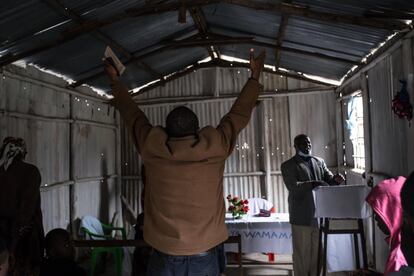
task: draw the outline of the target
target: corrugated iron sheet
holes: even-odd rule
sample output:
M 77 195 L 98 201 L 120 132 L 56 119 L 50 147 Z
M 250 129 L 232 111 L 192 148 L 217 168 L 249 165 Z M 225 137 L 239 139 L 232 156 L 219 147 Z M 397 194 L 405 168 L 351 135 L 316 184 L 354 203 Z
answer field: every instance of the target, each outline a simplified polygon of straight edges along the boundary
M 258 11 L 243 7 L 226 4 L 222 4 L 218 5 L 217 4 L 209 6 L 203 8 L 204 13 L 205 13 L 208 25 L 218 29 L 221 26 L 235 30 L 234 34 L 238 31 L 243 32 L 247 32 L 259 37 L 272 37 L 275 41 L 278 31 L 279 23 L 281 18 L 280 14 L 274 12 L 264 11 Z M 274 2 L 281 2 L 279 1 L 271 1 Z
M 77 172 L 77 178 L 95 177 L 103 175 L 111 175 L 116 173 L 115 168 L 116 170 L 115 163 L 116 161 L 114 148 L 116 148 L 115 141 L 115 131 L 111 129 L 101 128 L 95 126 L 79 124 L 75 126 L 75 161 Z
M 250 70 L 243 68 L 210 68 L 206 69 L 201 69 L 167 83 L 163 86 L 159 86 L 144 93 L 137 96 L 136 100 L 155 99 L 169 99 L 174 102 L 174 98 L 181 97 L 213 96 L 217 94 L 223 96 L 238 95 L 242 89 L 245 83 L 251 74 Z M 299 80 L 275 74 L 263 73 L 260 79 L 264 91 L 277 93 L 289 90 L 317 87 L 322 85 Z
M 15 1 L 7 1 L 2 2 L 2 7 L 0 11 L 0 40 L 2 44 L 14 43 L 12 45 L 20 44 L 23 45 L 29 43 L 29 45 L 33 35 L 45 29 L 67 20 L 65 17 L 57 14 L 51 10 L 44 4 L 38 1 L 32 1 L 19 0 Z
M 368 127 L 369 123 L 371 124 L 369 133 L 370 137 L 365 137 L 365 142 L 369 141 L 371 145 L 368 152 L 370 152 L 373 166 L 371 171 L 367 173 L 372 173 L 374 186 L 387 178 L 409 174 L 411 165 L 407 160 L 410 153 L 408 146 L 412 138 L 407 122 L 398 118 L 392 111 L 391 106 L 392 99 L 401 88 L 399 80 L 408 78 L 412 72 L 411 61 L 405 60 L 412 55 L 406 53 L 403 55 L 401 46 L 392 52 L 386 55 L 367 71 L 363 73 L 345 86 L 339 88 L 338 91 L 346 95 L 352 93 L 361 88 L 361 82 L 365 81 L 365 73 L 368 77 L 369 107 L 369 115 L 370 121 L 364 121 L 364 127 Z M 372 240 L 375 244 L 375 253 L 376 269 L 379 271 L 384 271 L 387 261 L 388 249 L 383 242 L 383 236 L 379 228 L 375 226 L 375 232 L 371 229 L 366 230 L 369 251 L 373 250 Z M 365 183 L 361 175 L 348 171 L 346 176 L 348 184 L 356 184 Z M 347 158 L 352 156 L 352 150 L 346 149 Z M 408 43 L 406 50 L 412 52 L 412 44 Z M 408 69 L 404 72 L 403 67 L 407 65 Z M 352 162 L 348 161 L 348 165 L 352 166 Z M 409 4 L 407 1 L 401 5 Z M 349 148 L 349 140 L 346 142 Z M 371 1 L 365 1 L 364 2 L 371 3 Z M 342 106 L 346 107 L 342 101 Z M 370 222 L 366 225 L 372 225 Z
M 116 180 L 110 179 L 106 181 L 95 181 L 87 182 L 76 184 L 75 189 L 76 202 L 75 217 L 80 218 L 86 215 L 94 216 L 100 219 L 104 223 L 110 223 L 114 214 L 116 211 Z
M 265 152 L 267 146 L 268 147 L 271 161 L 271 172 L 280 171 L 281 164 L 292 156 L 293 151 L 292 148 L 292 143 L 290 135 L 290 124 L 291 124 L 289 116 L 289 101 L 288 97 L 278 97 L 264 101 L 263 119 L 268 121 L 268 135 L 269 145 L 263 145 L 264 148 L 262 152 Z
M 336 131 L 335 110 L 335 103 L 336 99 L 334 93 L 324 93 L 324 94 L 293 96 L 289 96 L 290 129 L 292 143 L 295 136 L 302 133 L 307 134 L 310 138 L 312 142 L 312 150 L 313 154 L 324 159 L 329 168 L 337 165 Z
M 401 50 L 398 50 L 378 64 L 368 72 L 368 80 L 371 98 L 370 100 L 371 120 L 372 128 L 371 128 L 373 171 L 386 174 L 391 176 L 404 175 L 407 171 L 407 127 L 407 122 L 398 118 L 393 112 L 391 108 L 391 103 L 394 96 L 400 89 L 398 82 L 401 77 L 402 65 Z
M 286 39 L 294 48 L 306 50 L 305 49 L 302 44 L 317 48 L 325 48 L 326 50 L 319 49 L 318 52 L 339 57 L 350 58 L 355 61 L 361 61 L 357 57 L 365 56 L 370 49 L 376 48 L 378 44 L 382 42 L 387 35 L 390 35 L 390 31 L 378 30 L 371 28 L 342 24 L 336 24 L 318 21 L 295 16 L 290 16 L 286 31 Z M 347 55 L 341 53 L 337 54 L 336 50 L 349 54 Z
M 47 231 L 57 227 L 66 228 L 70 220 L 70 183 L 74 180 L 70 172 L 71 163 L 69 159 L 74 158 L 74 175 L 77 180 L 91 178 L 86 182 L 80 182 L 75 185 L 75 216 L 94 215 L 106 222 L 111 219 L 116 209 L 117 194 L 116 179 L 97 178 L 116 174 L 116 129 L 112 126 L 116 125 L 114 108 L 100 102 L 80 97 L 70 96 L 62 90 L 62 80 L 30 67 L 26 70 L 9 67 L 14 73 L 0 74 L 0 141 L 7 136 L 16 136 L 24 138 L 27 144 L 28 154 L 26 160 L 39 168 L 42 179 L 41 186 L 42 208 L 45 230 Z M 71 112 L 75 120 L 83 120 L 87 122 L 83 124 L 76 121 L 73 135 L 74 147 L 71 152 L 71 122 Z M 49 85 L 41 85 L 42 81 Z M 64 186 L 58 183 L 66 183 Z
M 334 108 L 335 104 L 335 93 L 326 93 L 320 94 L 276 97 L 264 99 L 260 105 L 254 110 L 250 123 L 239 135 L 235 149 L 226 162 L 224 183 L 224 194 L 232 194 L 247 198 L 265 196 L 275 204 L 277 210 L 281 212 L 288 212 L 287 199 L 288 193 L 283 182 L 280 171 L 280 164 L 291 157 L 294 151 L 292 144 L 293 135 L 304 132 L 308 132 L 314 142 L 314 149 L 316 154 L 326 159 L 328 165 L 336 166 L 336 140 Z M 250 73 L 246 69 L 230 68 L 217 68 L 198 71 L 168 83 L 165 87 L 160 87 L 149 91 L 139 96 L 140 100 L 166 97 L 172 101 L 177 97 L 189 97 L 212 96 L 217 92 L 221 95 L 238 95 Z M 168 103 L 144 105 L 142 108 L 152 124 L 165 126 L 165 119 L 169 111 L 175 107 L 184 104 L 193 110 L 199 116 L 200 126 L 211 125 L 217 125 L 222 116 L 229 111 L 235 99 L 218 99 L 214 100 L 179 103 Z M 268 74 L 264 74 L 261 79 L 266 91 L 285 91 L 289 89 L 296 89 L 313 87 L 317 85 L 284 77 Z M 130 140 L 128 133 L 124 129 L 123 166 L 123 175 L 138 176 L 140 163 L 135 149 Z M 139 193 L 139 180 L 123 180 L 123 194 L 132 201 L 130 205 L 137 205 L 134 201 Z M 271 182 L 267 185 L 268 193 L 264 190 L 266 170 L 265 162 L 267 153 L 270 157 L 270 164 Z M 268 131 L 264 132 L 263 124 L 266 119 L 268 126 Z M 266 145 L 264 135 L 268 137 Z
M 41 192 L 41 200 L 44 229 L 45 233 L 55 228 L 65 228 L 70 222 L 70 217 L 69 210 L 70 212 L 69 193 L 69 186 L 62 186 L 64 187 L 59 187 L 49 190 Z
M 0 13 L 0 52 L 4 55 L 8 53 L 18 54 L 39 47 L 57 42 L 62 45 L 26 58 L 27 61 L 32 62 L 67 75 L 75 79 L 79 79 L 101 71 L 101 58 L 105 44 L 92 36 L 93 32 L 62 42 L 67 30 L 79 25 L 60 14 L 41 1 L 8 1 Z M 334 24 L 302 17 L 290 16 L 283 46 L 359 61 L 389 35 L 391 31 L 344 24 Z M 171 40 L 174 34 L 181 37 L 186 33 L 194 34 L 194 22 L 187 12 L 187 24 L 177 23 L 177 11 L 132 18 L 127 17 L 101 29 L 102 33 L 116 42 L 134 55 L 162 46 L 165 40 Z M 260 11 L 234 5 L 220 3 L 202 7 L 209 30 L 221 34 L 236 36 L 253 36 L 255 40 L 275 44 L 282 15 L 278 12 Z M 319 0 L 307 1 L 303 0 L 294 2 L 306 5 L 312 10 L 361 16 L 370 11 L 378 11 L 391 14 L 396 13 L 402 16 L 409 14 L 414 8 L 410 1 L 327 1 Z M 127 0 L 113 1 L 103 1 L 92 0 L 84 1 L 64 0 L 62 4 L 86 20 L 105 20 L 114 16 L 121 16 L 127 8 L 142 7 L 148 2 Z M 352 64 L 329 62 L 323 59 L 299 55 L 288 54 L 282 51 L 280 66 L 297 71 L 332 78 L 338 80 L 351 68 Z M 209 56 L 203 47 L 177 49 L 172 52 L 166 52 L 146 58 L 145 63 L 159 70 L 161 74 L 168 74 L 194 63 L 200 59 Z M 159 78 L 130 63 L 125 80 L 130 89 Z M 221 53 L 233 55 L 240 58 L 246 58 L 246 50 L 252 45 L 220 45 Z M 108 90 L 109 86 L 105 79 L 99 78 L 89 83 Z M 268 49 L 267 64 L 274 64 L 274 50 Z M 282 1 L 271 1 L 273 5 Z M 122 60 L 127 60 L 118 52 Z M 168 1 L 168 3 L 176 3 L 179 1 Z
M 274 206 L 277 213 L 287 213 L 289 212 L 288 207 L 288 192 L 285 186 L 281 175 L 272 175 L 272 183 L 271 188 L 269 192 L 272 198 L 272 202 Z
M 411 1 L 399 0 L 394 1 L 388 0 L 383 1 L 369 0 L 362 1 L 354 0 L 339 0 L 335 1 L 323 0 L 297 0 L 296 3 L 300 3 L 308 6 L 318 11 L 328 12 L 332 12 L 340 14 L 363 15 L 369 10 L 379 12 L 393 12 L 398 14 L 403 14 L 408 11 L 412 11 L 414 9 L 414 5 Z
M 224 178 L 224 183 L 223 181 L 224 189 L 223 193 L 225 196 L 230 194 L 234 196 L 235 195 L 245 199 L 250 198 L 257 197 L 261 197 L 260 184 L 260 178 L 256 176 L 247 176 L 243 177 L 228 177 Z

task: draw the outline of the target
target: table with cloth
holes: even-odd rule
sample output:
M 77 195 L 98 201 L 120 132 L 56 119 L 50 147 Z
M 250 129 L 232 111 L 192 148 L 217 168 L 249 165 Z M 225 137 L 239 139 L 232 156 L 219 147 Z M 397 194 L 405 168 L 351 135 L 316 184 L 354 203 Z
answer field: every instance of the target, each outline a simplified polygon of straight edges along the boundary
M 259 252 L 283 254 L 292 254 L 292 240 L 291 227 L 289 223 L 289 214 L 285 213 L 272 213 L 270 217 L 257 217 L 253 215 L 246 215 L 239 219 L 233 219 L 231 214 L 227 213 L 225 222 L 228 228 L 229 236 L 241 235 L 242 251 L 244 253 L 250 253 Z M 225 244 L 225 251 L 232 252 L 237 252 L 237 245 L 229 244 Z

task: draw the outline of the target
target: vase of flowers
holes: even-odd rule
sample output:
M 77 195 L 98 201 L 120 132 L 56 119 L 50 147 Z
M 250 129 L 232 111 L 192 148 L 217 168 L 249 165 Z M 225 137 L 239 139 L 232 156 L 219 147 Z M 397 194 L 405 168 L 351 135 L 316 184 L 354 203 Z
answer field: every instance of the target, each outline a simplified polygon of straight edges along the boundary
M 230 206 L 229 205 L 228 211 L 231 212 L 234 219 L 239 219 L 249 211 L 248 202 L 248 200 L 242 199 L 240 199 L 236 196 L 232 197 L 231 195 L 228 195 L 227 198 L 228 201 Z

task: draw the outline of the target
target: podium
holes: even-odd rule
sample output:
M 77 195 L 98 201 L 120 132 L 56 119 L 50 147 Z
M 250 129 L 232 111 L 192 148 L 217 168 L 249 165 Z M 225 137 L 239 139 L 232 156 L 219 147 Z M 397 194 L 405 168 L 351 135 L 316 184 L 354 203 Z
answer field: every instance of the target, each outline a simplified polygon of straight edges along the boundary
M 366 185 L 345 185 L 343 186 L 322 186 L 315 188 L 313 192 L 315 207 L 315 216 L 319 221 L 319 226 L 320 230 L 319 235 L 318 260 L 318 271 L 322 270 L 324 276 L 326 276 L 328 239 L 328 234 L 352 234 L 354 242 L 355 256 L 356 264 L 357 268 L 361 268 L 360 263 L 359 237 L 361 241 L 362 252 L 363 268 L 367 268 L 367 258 L 366 243 L 363 224 L 363 219 L 370 216 L 370 210 L 365 200 L 370 190 Z M 331 229 L 331 220 L 352 220 L 357 222 L 357 227 L 350 229 Z

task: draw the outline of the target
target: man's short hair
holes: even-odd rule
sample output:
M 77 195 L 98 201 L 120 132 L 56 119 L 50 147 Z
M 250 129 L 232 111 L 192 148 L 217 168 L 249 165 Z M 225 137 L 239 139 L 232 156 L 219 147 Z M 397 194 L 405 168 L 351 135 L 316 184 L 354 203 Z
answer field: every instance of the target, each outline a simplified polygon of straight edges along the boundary
M 305 139 L 309 137 L 305 134 L 301 134 L 297 135 L 294 139 L 294 145 L 298 145 L 299 141 L 302 141 L 300 140 Z
M 412 217 L 414 217 L 414 205 L 412 201 L 414 198 L 414 170 L 406 180 L 401 191 L 401 201 L 403 210 Z
M 173 109 L 168 115 L 166 121 L 166 131 L 169 137 L 182 137 L 190 135 L 195 135 L 199 128 L 199 124 L 197 116 L 192 110 L 184 106 L 180 106 Z
M 57 246 L 57 242 L 58 243 L 65 240 L 70 239 L 70 235 L 68 231 L 65 230 L 60 228 L 56 228 L 48 232 L 46 236 L 44 241 L 45 249 L 47 253 L 56 246 Z
M 9 255 L 9 251 L 8 250 L 7 245 L 4 239 L 0 237 L 0 265 L 5 264 L 8 259 Z

